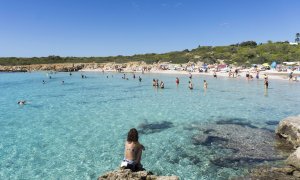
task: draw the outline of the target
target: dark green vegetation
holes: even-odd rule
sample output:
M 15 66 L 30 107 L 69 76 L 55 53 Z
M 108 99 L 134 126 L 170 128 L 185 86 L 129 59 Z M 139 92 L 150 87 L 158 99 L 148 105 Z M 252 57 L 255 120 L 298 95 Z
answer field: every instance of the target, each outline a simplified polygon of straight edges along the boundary
M 19 65 L 42 64 L 65 63 L 104 63 L 108 62 L 125 63 L 131 61 L 143 61 L 149 64 L 152 63 L 162 61 L 160 62 L 185 63 L 191 61 L 195 62 L 200 61 L 207 63 L 218 63 L 220 59 L 229 64 L 250 66 L 252 64 L 271 63 L 273 60 L 279 63 L 287 61 L 300 61 L 300 45 L 291 45 L 287 42 L 270 42 L 258 45 L 255 41 L 247 41 L 241 43 L 228 46 L 218 46 L 214 47 L 210 46 L 200 46 L 196 49 L 170 52 L 161 54 L 144 54 L 129 56 L 125 56 L 95 57 L 61 57 L 57 56 L 39 57 L 26 58 L 10 57 L 4 57 L 0 58 L 0 65 Z

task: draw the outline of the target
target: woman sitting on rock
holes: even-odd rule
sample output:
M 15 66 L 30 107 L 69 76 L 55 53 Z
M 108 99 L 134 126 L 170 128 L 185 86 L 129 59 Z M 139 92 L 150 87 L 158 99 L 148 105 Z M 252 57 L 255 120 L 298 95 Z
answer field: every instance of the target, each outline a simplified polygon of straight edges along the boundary
M 138 142 L 138 133 L 136 129 L 134 128 L 132 128 L 128 133 L 127 140 L 125 143 L 125 148 L 124 159 L 121 164 L 121 167 L 125 167 L 126 169 L 130 169 L 133 171 L 137 171 L 144 170 L 142 166 L 141 161 L 142 151 L 145 150 L 144 146 Z

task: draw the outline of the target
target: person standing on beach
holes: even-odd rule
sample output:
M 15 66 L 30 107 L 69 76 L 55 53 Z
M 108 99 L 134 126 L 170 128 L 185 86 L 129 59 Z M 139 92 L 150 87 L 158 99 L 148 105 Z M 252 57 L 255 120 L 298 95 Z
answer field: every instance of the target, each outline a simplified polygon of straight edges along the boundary
M 256 77 L 256 79 L 259 79 L 259 70 L 257 70 Z
M 144 170 L 142 165 L 141 163 L 142 151 L 146 149 L 145 148 L 142 144 L 139 143 L 138 137 L 139 139 L 138 132 L 135 128 L 132 128 L 128 133 L 126 142 L 125 143 L 125 147 L 124 158 L 121 164 L 121 167 L 123 167 L 126 169 L 130 169 L 135 172 L 138 171 Z
M 236 77 L 238 76 L 238 69 L 235 69 Z
M 247 70 L 246 77 L 249 81 L 250 76 L 250 72 L 248 71 Z
M 231 69 L 228 74 L 229 76 L 230 79 L 232 75 Z

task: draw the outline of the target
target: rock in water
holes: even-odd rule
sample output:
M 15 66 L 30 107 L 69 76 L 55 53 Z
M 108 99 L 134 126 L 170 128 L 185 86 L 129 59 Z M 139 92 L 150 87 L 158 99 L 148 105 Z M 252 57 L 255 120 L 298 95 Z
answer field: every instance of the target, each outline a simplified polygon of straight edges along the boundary
M 175 176 L 158 176 L 154 175 L 150 172 L 146 171 L 132 172 L 132 171 L 128 169 L 124 169 L 120 168 L 120 169 L 113 171 L 107 173 L 99 177 L 98 180 L 179 180 L 179 177 Z
M 297 169 L 299 169 L 300 171 L 300 146 L 295 152 L 290 155 L 286 161 L 286 164 L 291 165 Z
M 295 147 L 295 148 L 300 146 L 300 118 L 299 116 L 297 117 L 288 117 L 284 119 L 280 122 L 278 127 L 276 130 L 276 134 L 285 139 Z
M 222 167 L 231 167 L 250 166 L 266 162 L 267 161 L 275 161 L 284 159 L 277 151 L 274 143 L 275 139 L 275 135 L 271 132 L 263 129 L 258 128 L 254 128 L 250 125 L 244 126 L 239 125 L 241 124 L 231 124 L 222 123 L 220 124 L 215 124 L 201 125 L 199 128 L 200 132 L 193 136 L 192 140 L 193 144 L 198 145 L 206 146 L 213 149 L 219 149 L 211 160 L 212 164 Z M 228 153 L 223 153 L 223 149 Z
M 287 167 L 280 168 L 270 167 L 258 167 L 256 168 L 251 170 L 249 175 L 242 177 L 233 178 L 233 179 L 242 180 L 297 180 L 298 178 L 294 176 L 292 176 L 293 172 L 295 172 L 293 168 Z

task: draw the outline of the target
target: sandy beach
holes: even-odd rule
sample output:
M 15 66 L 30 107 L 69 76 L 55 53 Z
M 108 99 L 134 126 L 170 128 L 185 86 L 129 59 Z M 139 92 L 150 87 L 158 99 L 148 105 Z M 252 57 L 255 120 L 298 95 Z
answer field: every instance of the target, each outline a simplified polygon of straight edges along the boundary
M 158 74 L 172 74 L 187 75 L 191 74 L 194 75 L 213 76 L 213 72 L 212 71 L 204 72 L 190 72 L 186 71 L 170 70 L 165 70 L 151 69 L 150 71 L 146 71 L 144 72 L 145 74 L 149 73 Z M 259 78 L 262 78 L 265 73 L 267 75 L 269 79 L 284 80 L 289 80 L 289 72 L 279 72 L 271 70 L 266 70 L 268 71 L 260 71 L 259 76 Z M 117 72 L 116 70 L 112 69 L 104 69 L 106 70 L 99 68 L 93 69 L 89 68 L 85 68 L 79 71 L 84 72 Z M 252 75 L 254 80 L 256 76 L 256 73 L 251 71 L 249 70 L 251 69 L 243 69 L 245 70 L 240 70 L 237 77 L 240 78 L 246 78 L 246 73 L 250 71 L 250 75 Z M 218 78 L 219 77 L 229 77 L 229 73 L 227 72 L 216 72 Z M 120 73 L 142 73 L 142 71 L 137 71 L 129 69 L 125 69 Z M 300 76 L 300 72 L 293 72 L 294 76 Z M 236 78 L 236 77 L 237 76 L 233 77 Z

